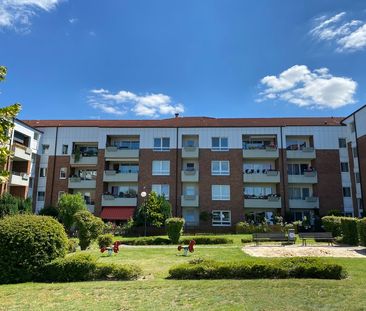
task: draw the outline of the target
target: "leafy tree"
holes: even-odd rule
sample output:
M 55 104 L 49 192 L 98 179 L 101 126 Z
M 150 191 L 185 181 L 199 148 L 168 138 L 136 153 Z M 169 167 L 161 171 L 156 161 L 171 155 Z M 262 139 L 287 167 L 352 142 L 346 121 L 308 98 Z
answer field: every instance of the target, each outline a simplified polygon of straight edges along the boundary
M 172 213 L 171 211 L 171 207 L 170 203 L 166 200 L 164 196 L 158 196 L 155 192 L 151 192 L 143 203 L 139 207 L 136 214 L 135 219 L 135 223 L 138 225 L 143 225 L 145 222 L 145 216 L 146 218 L 146 223 L 148 226 L 161 227 L 165 224 L 165 220 L 170 217 Z
M 66 230 L 70 233 L 72 227 L 75 221 L 75 217 L 74 216 L 77 212 L 82 211 L 86 211 L 87 209 L 86 204 L 83 197 L 80 193 L 72 194 L 64 193 L 60 198 L 58 202 L 58 205 L 60 218 Z
M 100 234 L 102 234 L 104 225 L 103 221 L 100 218 L 95 216 L 90 212 L 85 210 L 86 211 L 81 211 L 77 212 L 74 216 L 76 228 L 77 228 L 78 232 L 79 244 L 82 251 L 88 248 L 93 240 L 97 239 Z
M 48 216 L 54 217 L 54 218 L 58 219 L 59 217 L 59 209 L 53 206 L 48 206 L 43 208 L 39 211 L 39 215 Z
M 0 108 L 0 184 L 3 184 L 7 182 L 9 177 L 10 173 L 6 168 L 7 163 L 12 154 L 12 153 L 9 147 L 10 140 L 11 134 L 10 136 L 11 131 L 14 126 L 13 120 L 17 116 L 21 109 L 21 105 L 17 103 L 7 107 Z M 0 82 L 4 80 L 7 74 L 7 70 L 5 66 L 0 66 Z
M 32 212 L 32 203 L 30 198 L 24 199 L 19 198 L 15 197 L 8 193 L 4 193 L 0 198 L 0 218 L 1 218 L 7 215 L 26 214 L 28 214 Z

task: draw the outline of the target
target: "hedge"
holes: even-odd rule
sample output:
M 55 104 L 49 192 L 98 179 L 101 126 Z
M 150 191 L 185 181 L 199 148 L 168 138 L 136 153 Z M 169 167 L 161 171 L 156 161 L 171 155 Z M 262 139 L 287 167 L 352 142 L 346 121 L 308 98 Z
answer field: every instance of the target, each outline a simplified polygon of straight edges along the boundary
M 341 220 L 343 217 L 331 216 L 325 216 L 323 217 L 322 218 L 322 223 L 325 231 L 328 232 L 332 232 L 333 237 L 337 237 L 342 235 L 342 231 Z
M 342 242 L 350 245 L 358 245 L 359 240 L 358 233 L 358 229 L 357 222 L 358 224 L 358 219 L 354 218 L 342 217 L 341 220 L 342 233 L 343 239 L 342 237 Z
M 13 216 L 8 216 L 0 220 L 0 283 L 14 283 L 32 281 L 40 270 L 49 262 L 59 257 L 64 257 L 68 248 L 68 240 L 63 226 L 53 218 L 48 216 L 24 215 L 17 215 Z
M 82 281 L 105 280 L 131 280 L 136 279 L 141 275 L 142 271 L 138 266 L 126 264 L 122 265 L 102 263 L 97 263 L 97 259 L 91 255 L 81 253 L 63 258 L 57 259 L 45 265 L 42 273 L 37 280 L 43 282 L 73 282 Z
M 359 220 L 358 225 L 358 230 L 359 234 L 360 242 L 361 245 L 366 246 L 366 218 L 363 218 Z
M 171 268 L 169 271 L 169 278 L 174 279 L 262 279 L 267 278 L 272 279 L 295 278 L 341 279 L 346 277 L 346 273 L 342 265 L 327 263 L 320 259 L 316 258 L 304 258 L 299 257 L 286 259 L 266 261 L 256 260 L 258 261 L 230 262 L 220 262 L 208 260 L 196 260 L 189 263 L 181 264 Z
M 136 238 L 129 238 L 121 239 L 120 242 L 121 244 L 132 245 L 171 245 L 172 243 L 170 239 L 159 237 L 140 237 Z M 188 244 L 191 240 L 195 240 L 197 244 L 232 244 L 233 240 L 225 237 L 205 236 L 183 236 L 179 242 L 179 243 Z
M 121 244 L 132 245 L 167 245 L 171 244 L 171 243 L 170 239 L 166 238 L 156 237 L 140 237 L 136 238 L 132 238 L 122 239 L 119 241 Z
M 225 237 L 205 236 L 184 236 L 181 240 L 180 242 L 185 244 L 189 244 L 190 241 L 193 240 L 197 243 L 195 244 L 232 244 L 233 242 L 233 240 Z
M 99 235 L 97 239 L 99 248 L 106 247 L 108 247 L 112 245 L 113 243 L 113 238 L 114 238 L 112 234 L 102 234 L 104 235 Z

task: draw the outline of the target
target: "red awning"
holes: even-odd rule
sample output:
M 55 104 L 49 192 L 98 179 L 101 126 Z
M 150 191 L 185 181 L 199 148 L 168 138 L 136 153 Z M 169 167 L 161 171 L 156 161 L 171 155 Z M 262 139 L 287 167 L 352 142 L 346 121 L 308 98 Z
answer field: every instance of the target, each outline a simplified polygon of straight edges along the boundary
M 103 219 L 110 220 L 127 220 L 131 218 L 133 216 L 135 208 L 133 207 L 103 207 L 101 214 L 101 218 Z

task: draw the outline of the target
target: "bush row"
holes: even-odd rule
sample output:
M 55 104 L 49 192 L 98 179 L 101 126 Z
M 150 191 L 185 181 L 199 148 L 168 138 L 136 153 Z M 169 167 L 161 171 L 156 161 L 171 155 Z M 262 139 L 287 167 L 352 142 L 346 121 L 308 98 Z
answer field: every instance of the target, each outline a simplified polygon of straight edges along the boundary
M 157 237 L 140 237 L 138 238 L 131 238 L 121 239 L 120 242 L 121 244 L 132 245 L 170 245 L 172 244 L 171 240 L 167 238 Z M 179 243 L 188 244 L 191 240 L 195 240 L 197 244 L 232 244 L 233 240 L 225 237 L 205 236 L 185 236 L 180 239 Z
M 187 244 L 192 240 L 193 240 L 197 243 L 195 244 L 233 244 L 233 240 L 225 237 L 207 236 L 185 236 L 181 238 L 181 243 Z
M 342 265 L 327 263 L 320 259 L 316 258 L 294 258 L 266 261 L 229 262 L 221 262 L 201 260 L 197 260 L 193 261 L 173 267 L 169 271 L 169 278 L 176 279 L 260 279 L 267 278 L 271 279 L 290 278 L 307 278 L 330 279 L 341 279 L 346 277 L 346 273 Z
M 141 269 L 138 266 L 126 264 L 123 265 L 115 264 L 97 263 L 96 258 L 88 254 L 83 254 L 82 253 L 63 258 L 59 258 L 45 265 L 38 277 L 36 281 L 45 282 L 73 282 L 82 281 L 105 280 L 133 280 L 138 278 L 142 273 Z

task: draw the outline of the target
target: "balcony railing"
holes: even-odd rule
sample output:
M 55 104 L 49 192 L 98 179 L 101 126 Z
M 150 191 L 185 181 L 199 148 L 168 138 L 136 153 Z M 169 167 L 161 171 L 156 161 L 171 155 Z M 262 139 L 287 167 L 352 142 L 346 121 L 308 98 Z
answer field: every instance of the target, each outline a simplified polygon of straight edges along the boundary
M 243 147 L 243 157 L 246 158 L 260 158 L 271 159 L 275 159 L 279 157 L 279 152 L 277 146 L 273 145 L 253 146 L 249 146 L 247 145 Z
M 96 165 L 98 160 L 98 158 L 96 155 L 84 156 L 83 155 L 77 156 L 74 154 L 72 154 L 70 162 L 70 164 L 75 166 L 84 165 Z
M 316 153 L 314 148 L 312 147 L 300 147 L 297 149 L 290 146 L 288 148 L 287 146 L 286 154 L 288 159 L 315 159 L 316 157 Z
M 13 149 L 14 153 L 14 157 L 15 159 L 19 159 L 27 161 L 30 161 L 32 156 L 32 149 L 23 145 L 18 144 L 14 144 Z
M 278 196 L 257 197 L 249 196 L 245 196 L 244 201 L 244 208 L 250 208 L 271 209 L 277 209 L 282 207 L 281 200 L 282 199 Z
M 182 195 L 181 198 L 181 206 L 184 207 L 198 207 L 199 205 L 199 196 L 197 195 Z
M 198 158 L 199 156 L 199 148 L 196 146 L 183 146 L 182 151 L 182 158 Z
M 310 196 L 312 197 L 307 197 L 304 199 L 289 199 L 289 208 L 296 209 L 318 209 L 319 207 L 319 201 L 318 197 Z
M 126 171 L 106 170 L 104 172 L 103 181 L 106 182 L 137 182 L 138 180 L 138 170 L 133 170 L 130 172 Z
M 243 176 L 243 180 L 244 182 L 263 183 L 280 183 L 280 172 L 277 170 L 269 170 L 265 169 L 261 170 L 247 169 L 244 172 Z
M 92 189 L 96 188 L 96 180 L 92 179 L 87 179 L 79 177 L 70 177 L 68 183 L 68 187 L 72 189 Z
M 288 175 L 288 183 L 309 183 L 314 184 L 318 182 L 317 173 L 316 171 L 305 171 L 303 174 L 299 175 Z
M 11 175 L 10 181 L 10 185 L 19 186 L 28 186 L 29 182 L 29 176 L 27 173 L 21 172 L 12 172 Z
M 198 182 L 199 180 L 199 174 L 198 170 L 194 169 L 185 169 L 181 171 L 181 181 L 184 182 Z
M 138 158 L 139 156 L 139 146 L 137 145 L 135 146 L 131 146 L 130 148 L 126 148 L 114 146 L 107 146 L 105 152 L 105 157 L 108 158 Z
M 136 206 L 137 204 L 137 197 L 135 193 L 133 197 L 132 194 L 130 197 L 124 196 L 116 196 L 109 194 L 104 194 L 102 197 L 102 206 L 125 206 L 123 207 L 130 206 Z

